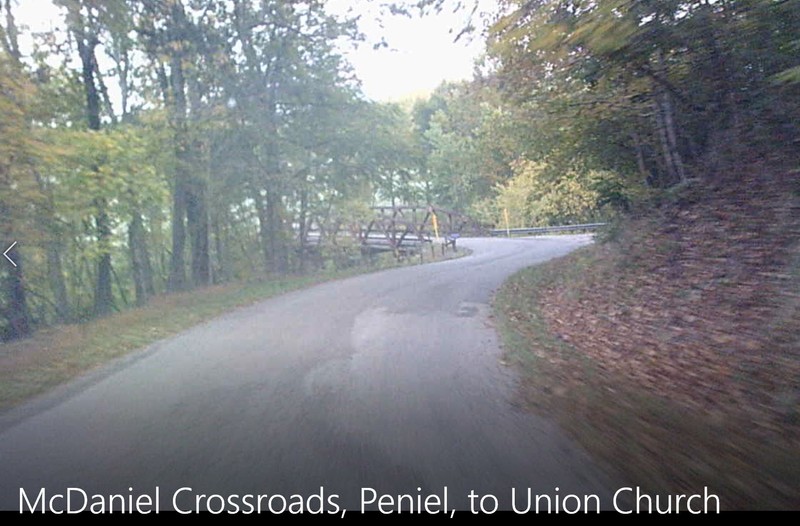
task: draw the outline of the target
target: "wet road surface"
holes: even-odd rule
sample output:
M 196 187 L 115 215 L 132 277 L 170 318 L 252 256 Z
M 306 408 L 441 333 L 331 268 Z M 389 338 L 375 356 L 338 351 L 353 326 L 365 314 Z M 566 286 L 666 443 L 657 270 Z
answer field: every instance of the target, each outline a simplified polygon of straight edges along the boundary
M 19 510 L 21 487 L 32 502 L 43 487 L 48 497 L 74 487 L 91 494 L 158 495 L 160 508 L 171 509 L 175 490 L 186 487 L 176 502 L 182 509 L 195 507 L 196 495 L 291 494 L 336 496 L 339 507 L 358 510 L 365 486 L 381 494 L 447 494 L 449 508 L 467 509 L 469 491 L 498 496 L 501 509 L 510 507 L 511 490 L 552 494 L 598 494 L 605 504 L 611 502 L 607 481 L 591 460 L 552 423 L 514 406 L 516 374 L 501 363 L 498 337 L 489 320 L 491 294 L 513 271 L 563 254 L 590 241 L 585 235 L 518 239 L 464 239 L 459 242 L 475 251 L 468 257 L 432 264 L 391 270 L 332 282 L 271 299 L 224 315 L 103 368 L 0 416 L 0 509 Z

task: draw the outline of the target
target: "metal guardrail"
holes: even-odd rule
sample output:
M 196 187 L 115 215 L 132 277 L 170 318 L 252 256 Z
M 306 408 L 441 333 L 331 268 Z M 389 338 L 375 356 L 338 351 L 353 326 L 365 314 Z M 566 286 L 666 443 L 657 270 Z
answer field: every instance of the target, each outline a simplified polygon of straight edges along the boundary
M 530 235 L 543 234 L 584 230 L 595 230 L 606 225 L 606 223 L 592 223 L 588 224 L 568 225 L 524 228 L 498 229 L 493 229 L 489 231 L 492 236 L 517 235 Z

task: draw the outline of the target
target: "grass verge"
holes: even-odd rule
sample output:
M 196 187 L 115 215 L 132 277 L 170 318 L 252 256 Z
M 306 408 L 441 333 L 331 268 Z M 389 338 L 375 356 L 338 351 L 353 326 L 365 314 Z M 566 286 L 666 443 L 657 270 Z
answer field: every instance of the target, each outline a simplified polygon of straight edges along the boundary
M 542 292 L 556 285 L 570 295 L 570 285 L 602 265 L 596 247 L 587 247 L 558 260 L 523 270 L 511 277 L 496 294 L 494 304 L 496 320 L 504 342 L 506 360 L 521 372 L 524 382 L 520 394 L 525 405 L 533 411 L 552 418 L 596 458 L 607 470 L 619 486 L 638 486 L 650 494 L 671 495 L 702 493 L 704 488 L 720 497 L 721 509 L 799 509 L 800 458 L 792 440 L 768 440 L 753 431 L 749 421 L 735 414 L 711 414 L 682 405 L 667 397 L 647 390 L 581 352 L 557 333 L 548 322 L 542 307 Z
M 375 265 L 367 265 L 300 276 L 277 276 L 266 279 L 224 284 L 189 292 L 172 294 L 155 297 L 144 307 L 131 309 L 106 317 L 79 324 L 44 328 L 25 340 L 0 344 L 0 413 L 94 368 L 231 310 L 291 291 L 300 289 L 324 282 L 396 267 L 418 264 L 420 259 L 413 257 L 402 261 L 384 260 Z M 449 252 L 432 261 L 427 253 L 425 263 L 469 255 L 469 250 L 461 249 L 456 253 Z

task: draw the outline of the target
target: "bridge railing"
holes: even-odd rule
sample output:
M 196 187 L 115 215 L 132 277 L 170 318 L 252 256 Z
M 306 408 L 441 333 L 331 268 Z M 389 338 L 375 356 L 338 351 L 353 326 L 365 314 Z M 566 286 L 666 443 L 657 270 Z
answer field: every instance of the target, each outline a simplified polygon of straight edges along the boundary
M 586 223 L 588 224 L 566 225 L 538 227 L 522 228 L 500 229 L 493 229 L 489 231 L 492 236 L 521 235 L 537 235 L 553 233 L 581 231 L 591 231 L 596 230 L 606 225 L 606 223 Z

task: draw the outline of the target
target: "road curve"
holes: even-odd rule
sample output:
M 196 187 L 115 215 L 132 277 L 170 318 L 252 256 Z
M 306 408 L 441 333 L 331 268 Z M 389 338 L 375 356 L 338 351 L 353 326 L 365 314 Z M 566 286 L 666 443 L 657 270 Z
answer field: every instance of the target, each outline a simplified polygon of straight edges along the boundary
M 158 486 L 161 508 L 171 509 L 171 495 L 177 488 L 191 487 L 191 494 L 313 494 L 338 494 L 341 507 L 358 510 L 363 486 L 392 495 L 439 493 L 446 485 L 450 508 L 467 509 L 470 490 L 499 497 L 501 509 L 510 506 L 510 490 L 532 488 L 533 493 L 595 495 L 610 503 L 608 481 L 586 455 L 550 422 L 514 406 L 516 374 L 501 364 L 498 338 L 488 319 L 490 295 L 514 270 L 564 254 L 590 241 L 586 235 L 515 239 L 463 239 L 459 243 L 474 250 L 468 257 L 433 264 L 389 270 L 332 282 L 277 297 L 228 313 L 117 362 L 0 416 L 0 509 L 19 510 L 20 488 L 33 497 L 44 487 L 49 495 L 77 486 L 90 494 L 152 494 Z

